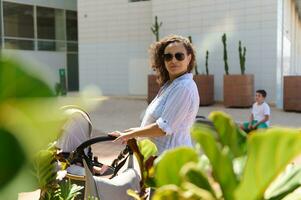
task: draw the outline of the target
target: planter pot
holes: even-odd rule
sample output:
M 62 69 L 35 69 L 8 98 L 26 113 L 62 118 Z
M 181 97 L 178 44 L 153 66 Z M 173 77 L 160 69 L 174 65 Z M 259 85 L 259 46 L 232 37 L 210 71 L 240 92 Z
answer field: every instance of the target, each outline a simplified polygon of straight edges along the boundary
M 283 95 L 283 107 L 285 111 L 301 111 L 301 94 L 300 90 L 301 86 L 301 76 L 284 76 Z
M 224 96 L 224 106 L 229 107 L 251 107 L 254 101 L 254 75 L 252 74 L 248 74 L 246 75 L 224 75 L 224 90 L 223 88 Z
M 153 99 L 154 99 L 158 92 L 160 88 L 159 84 L 156 81 L 156 76 L 154 75 L 148 75 L 148 94 L 147 101 L 149 105 Z
M 212 75 L 194 75 L 194 78 L 193 78 L 198 88 L 199 95 L 200 99 L 200 106 L 205 106 L 210 105 L 214 103 L 214 76 Z

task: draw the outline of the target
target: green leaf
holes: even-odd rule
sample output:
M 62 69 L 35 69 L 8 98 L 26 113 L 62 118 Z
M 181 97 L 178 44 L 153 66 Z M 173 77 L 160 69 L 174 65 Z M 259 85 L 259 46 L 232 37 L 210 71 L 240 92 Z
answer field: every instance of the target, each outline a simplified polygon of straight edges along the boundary
M 59 195 L 60 199 L 65 200 L 74 200 L 77 196 L 81 194 L 81 191 L 84 187 L 76 185 L 77 184 L 71 184 L 71 181 L 69 180 L 65 180 L 61 182 L 60 181 L 59 188 Z
M 296 189 L 301 185 L 301 166 L 289 165 L 283 173 L 279 175 L 276 179 L 269 187 L 266 191 L 264 195 L 265 199 L 274 200 L 278 200 L 282 199 L 288 194 L 292 192 Z
M 163 200 L 161 199 L 168 200 L 185 200 L 181 197 L 180 192 L 181 194 L 181 190 L 178 186 L 174 185 L 165 185 L 156 190 L 154 196 L 153 194 L 152 200 Z
M 210 128 L 201 124 L 194 124 L 192 128 L 192 135 L 196 142 L 201 145 L 204 152 L 210 161 L 213 171 L 213 176 L 219 183 L 225 198 L 226 199 L 233 199 L 233 195 L 234 191 L 238 184 L 238 182 L 234 173 L 233 168 L 231 157 L 228 148 L 221 148 L 215 140 L 213 136 L 215 132 Z
M 36 155 L 33 163 L 35 171 L 36 176 L 38 181 L 39 188 L 42 190 L 47 190 L 50 184 L 52 184 L 56 179 L 56 169 L 54 163 L 55 158 L 53 152 L 48 150 L 40 150 Z
M 293 192 L 288 195 L 281 200 L 301 200 L 301 188 L 300 187 L 298 188 Z
M 10 176 L 11 182 L 7 186 L 1 190 L 0 199 L 10 199 L 11 195 L 23 191 L 35 190 L 37 186 L 34 181 L 31 169 L 28 166 L 31 159 L 39 150 L 45 148 L 47 144 L 55 139 L 60 131 L 66 119 L 59 109 L 60 106 L 72 103 L 80 105 L 84 102 L 88 105 L 91 102 L 97 102 L 94 100 L 89 102 L 84 99 L 76 98 L 66 98 L 62 99 L 54 98 L 54 94 L 52 88 L 42 76 L 46 77 L 52 77 L 49 73 L 39 70 L 41 72 L 29 70 L 35 66 L 25 66 L 22 62 L 22 66 L 18 63 L 2 57 L 0 59 L 0 125 L 1 129 L 0 133 L 2 136 L 2 128 L 14 135 L 20 143 L 9 142 L 9 149 L 2 145 L 5 140 L 0 140 L 0 146 L 5 148 L 6 153 L 11 156 L 8 158 L 4 156 L 0 156 L 1 169 L 6 166 L 3 162 L 12 165 L 11 169 L 16 171 Z M 15 158 L 21 159 L 23 157 L 14 152 L 19 150 L 21 145 L 24 156 L 26 167 L 23 166 L 21 170 L 14 169 L 20 166 L 19 161 L 16 161 Z M 46 172 L 46 166 L 43 174 L 42 172 L 38 175 L 44 177 L 44 183 L 49 181 L 53 175 Z M 6 173 L 8 170 L 1 170 L 1 172 Z M 0 181 L 5 180 L 0 177 Z M 14 196 L 12 199 L 16 199 Z
M 28 157 L 31 158 L 40 150 L 45 148 L 50 142 L 56 139 L 66 119 L 61 110 L 59 110 L 59 105 L 55 99 L 48 99 L 31 99 L 12 101 L 8 101 L 0 105 L 0 110 L 2 111 L 0 114 L 0 124 L 8 130 L 12 132 L 22 143 Z
M 138 146 L 140 151 L 144 158 L 144 162 L 145 161 L 151 156 L 152 156 L 156 155 L 158 150 L 157 149 L 156 145 L 148 139 L 145 139 L 138 141 Z
M 182 184 L 182 188 L 185 190 L 186 190 L 183 194 L 183 196 L 190 200 L 194 199 L 199 200 L 216 200 L 217 198 L 210 192 L 209 191 L 199 187 L 189 182 L 185 182 Z
M 265 131 L 255 133 L 249 138 L 248 151 L 248 157 L 243 175 L 242 180 L 235 194 L 236 199 L 252 200 L 257 199 L 262 199 L 266 190 L 274 179 L 284 170 L 288 163 L 290 163 L 296 156 L 300 154 L 301 150 L 301 136 L 299 131 L 297 130 L 281 128 L 272 128 Z
M 221 144 L 224 146 L 228 146 L 233 154 L 233 156 L 238 157 L 244 155 L 245 151 L 245 146 L 247 137 L 246 136 L 243 131 L 239 130 L 238 128 L 230 116 L 222 112 L 213 112 L 209 115 L 209 119 L 213 122 L 215 129 L 216 129 L 220 139 Z
M 140 194 L 138 194 L 134 191 L 135 190 L 129 189 L 127 190 L 127 194 L 131 197 L 136 200 L 144 200 L 138 195 Z
M 26 161 L 26 158 L 25 153 L 19 142 L 13 134 L 4 129 L 0 128 L 0 164 L 0 188 L 2 188 L 12 180 L 13 180 Z
M 194 184 L 196 187 L 201 188 L 207 191 L 211 194 L 210 196 L 214 197 L 215 195 L 214 191 L 211 186 L 208 180 L 206 175 L 200 170 L 196 163 L 186 163 L 188 164 L 184 165 L 180 172 L 181 177 L 183 177 L 184 181 L 187 182 Z
M 22 66 L 19 63 L 2 57 L 0 60 L 0 103 L 5 100 L 10 99 L 34 97 L 54 97 L 54 92 L 48 84 L 39 77 L 38 78 L 37 72 L 33 72 Z
M 187 163 L 190 162 L 195 162 L 195 164 L 198 160 L 198 155 L 193 149 L 186 147 L 181 147 L 172 150 L 168 150 L 155 160 L 155 177 L 156 183 L 159 187 L 164 185 L 173 184 L 179 186 L 180 186 L 182 181 L 178 174 L 183 166 Z

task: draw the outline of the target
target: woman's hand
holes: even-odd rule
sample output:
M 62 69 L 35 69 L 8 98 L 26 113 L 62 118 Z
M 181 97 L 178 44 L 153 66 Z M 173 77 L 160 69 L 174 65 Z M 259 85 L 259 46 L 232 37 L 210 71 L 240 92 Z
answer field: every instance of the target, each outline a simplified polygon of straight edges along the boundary
M 122 144 L 126 144 L 128 140 L 133 138 L 133 134 L 132 131 L 123 132 L 115 131 L 107 134 L 115 137 L 117 138 L 112 142 L 121 142 Z

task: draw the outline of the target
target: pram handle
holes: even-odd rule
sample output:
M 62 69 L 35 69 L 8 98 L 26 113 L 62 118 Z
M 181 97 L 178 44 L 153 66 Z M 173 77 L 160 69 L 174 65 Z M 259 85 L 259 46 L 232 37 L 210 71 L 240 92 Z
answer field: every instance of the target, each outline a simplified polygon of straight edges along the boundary
M 100 142 L 111 141 L 115 139 L 117 137 L 108 135 L 109 136 L 101 136 L 90 139 L 84 142 L 80 145 L 72 152 L 70 154 L 67 160 L 71 163 L 81 162 L 83 158 L 84 159 L 85 159 L 89 166 L 91 166 L 91 163 L 95 161 L 91 160 L 93 159 L 93 156 L 91 150 L 91 145 Z M 84 149 L 85 150 L 87 148 L 89 148 L 89 149 L 86 156 Z
M 116 139 L 116 137 L 114 136 L 109 135 L 105 136 L 101 136 L 90 139 L 82 143 L 81 145 L 77 147 L 75 151 L 78 152 L 79 152 L 92 145 L 93 144 L 100 142 L 111 141 Z

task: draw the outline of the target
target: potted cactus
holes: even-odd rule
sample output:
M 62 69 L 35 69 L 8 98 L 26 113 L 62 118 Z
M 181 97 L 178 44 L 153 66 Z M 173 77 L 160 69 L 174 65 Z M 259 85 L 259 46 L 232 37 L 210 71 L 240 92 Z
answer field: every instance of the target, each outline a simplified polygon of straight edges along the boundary
M 154 99 L 158 92 L 160 88 L 159 84 L 157 82 L 157 78 L 155 74 L 149 74 L 148 77 L 148 95 L 147 99 L 148 105 Z M 159 17 L 155 16 L 155 21 L 151 28 L 151 30 L 155 37 L 157 42 L 159 41 L 159 30 L 162 25 L 162 22 L 158 23 L 158 18 Z
M 226 34 L 223 34 L 222 39 L 223 44 L 224 48 L 224 61 L 225 65 L 224 86 L 224 91 L 223 89 L 224 95 L 224 105 L 227 107 L 251 107 L 253 103 L 254 99 L 253 97 L 254 95 L 254 75 L 252 74 L 245 74 L 246 49 L 246 47 L 242 48 L 241 41 L 239 41 L 239 48 L 238 46 L 240 64 L 241 74 L 237 74 L 231 75 L 229 73 L 229 69 L 227 59 L 227 51 Z
M 301 75 L 286 75 L 288 76 L 284 76 L 283 83 L 283 109 L 286 111 L 296 111 L 300 112 L 301 110 L 301 93 L 299 92 L 297 92 L 301 86 Z
M 209 74 L 208 65 L 209 51 L 207 49 L 206 54 L 206 59 L 205 64 L 206 70 L 206 74 L 199 74 L 198 69 L 196 64 L 195 69 L 195 74 L 193 78 L 197 86 L 199 94 L 200 100 L 200 106 L 205 106 L 210 105 L 214 103 L 214 75 L 211 75 Z M 188 38 L 192 44 L 192 39 L 190 35 Z

